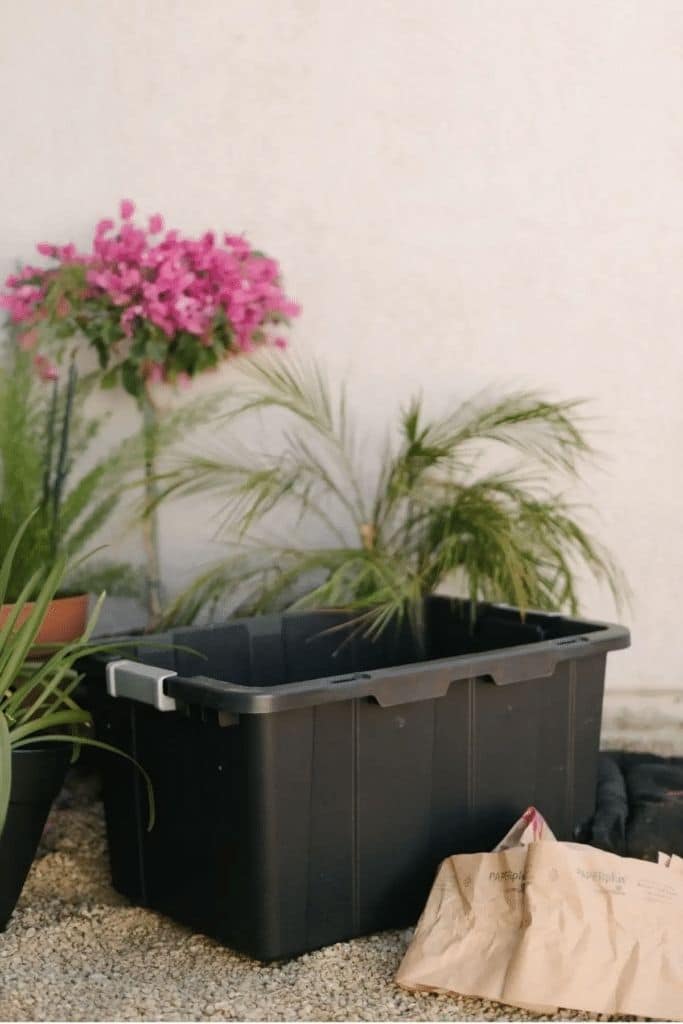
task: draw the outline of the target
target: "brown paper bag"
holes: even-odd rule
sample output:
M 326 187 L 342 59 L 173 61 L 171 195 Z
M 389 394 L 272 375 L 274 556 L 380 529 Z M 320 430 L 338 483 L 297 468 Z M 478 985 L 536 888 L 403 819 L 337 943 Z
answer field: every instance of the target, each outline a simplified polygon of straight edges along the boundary
M 453 856 L 442 864 L 412 942 L 399 969 L 396 981 L 406 988 L 462 993 L 521 1006 L 562 1007 L 607 1014 L 627 1014 L 674 1019 L 683 1017 L 683 873 L 648 862 L 621 857 L 577 844 L 542 841 L 498 852 Z
M 543 816 L 535 807 L 529 806 L 500 841 L 494 848 L 493 853 L 520 847 L 524 847 L 535 841 L 556 841 L 556 837 L 548 825 Z M 559 1007 L 521 1001 L 518 1005 L 523 1008 L 538 1013 L 550 1015 L 556 1012 Z M 410 936 L 411 942 L 415 934 L 414 929 Z M 397 976 L 397 981 L 401 984 L 400 976 Z

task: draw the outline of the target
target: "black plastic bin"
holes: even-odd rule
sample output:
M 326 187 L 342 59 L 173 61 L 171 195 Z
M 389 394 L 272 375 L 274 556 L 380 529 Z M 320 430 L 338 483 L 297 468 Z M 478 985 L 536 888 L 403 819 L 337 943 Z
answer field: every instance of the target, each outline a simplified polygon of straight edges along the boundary
M 406 627 L 374 641 L 331 630 L 344 617 L 322 613 L 263 616 L 203 629 L 173 631 L 107 665 L 90 660 L 87 668 L 98 735 L 130 752 L 149 771 L 155 790 L 158 823 L 148 832 L 145 788 L 138 772 L 120 757 L 103 758 L 104 791 L 113 882 L 123 894 L 263 961 L 287 957 L 377 930 L 415 923 L 439 863 L 447 854 L 491 848 L 529 803 L 538 806 L 560 838 L 570 838 L 593 813 L 606 653 L 629 645 L 629 632 L 622 627 L 535 614 L 497 606 L 480 606 L 473 629 L 468 609 L 443 597 L 426 602 L 424 640 L 418 645 Z M 205 656 L 166 647 L 171 644 L 190 646 Z

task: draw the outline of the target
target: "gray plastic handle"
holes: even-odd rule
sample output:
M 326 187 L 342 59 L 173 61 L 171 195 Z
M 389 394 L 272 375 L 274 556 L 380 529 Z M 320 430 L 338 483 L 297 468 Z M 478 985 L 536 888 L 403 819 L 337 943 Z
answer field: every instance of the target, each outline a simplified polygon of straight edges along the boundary
M 107 662 L 105 670 L 107 691 L 111 697 L 124 697 L 152 705 L 161 711 L 176 711 L 176 701 L 164 692 L 164 680 L 177 676 L 176 672 L 125 659 L 119 659 Z

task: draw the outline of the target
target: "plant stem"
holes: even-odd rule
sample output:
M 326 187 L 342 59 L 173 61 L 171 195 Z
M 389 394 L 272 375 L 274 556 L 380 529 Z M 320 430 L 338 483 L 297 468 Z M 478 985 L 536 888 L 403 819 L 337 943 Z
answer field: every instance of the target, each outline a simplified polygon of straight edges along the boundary
M 59 548 L 59 521 L 61 509 L 61 501 L 67 476 L 70 468 L 68 463 L 70 430 L 77 375 L 75 360 L 72 358 L 69 368 L 66 391 L 64 410 L 61 424 L 59 448 L 53 488 L 51 496 L 52 505 L 51 514 L 50 552 L 52 560 L 56 558 Z
M 44 465 L 42 506 L 47 510 L 50 504 L 52 489 L 52 470 L 55 432 L 56 427 L 58 392 L 58 383 L 55 379 L 52 383 L 52 391 L 46 428 L 46 435 Z
M 157 410 L 145 388 L 141 400 L 143 419 L 144 445 L 144 480 L 146 509 L 142 523 L 143 543 L 145 555 L 145 578 L 148 619 L 147 632 L 153 631 L 161 617 L 162 609 L 162 598 L 160 573 L 159 530 L 157 504 L 158 492 L 156 482 L 156 458 L 158 418 Z

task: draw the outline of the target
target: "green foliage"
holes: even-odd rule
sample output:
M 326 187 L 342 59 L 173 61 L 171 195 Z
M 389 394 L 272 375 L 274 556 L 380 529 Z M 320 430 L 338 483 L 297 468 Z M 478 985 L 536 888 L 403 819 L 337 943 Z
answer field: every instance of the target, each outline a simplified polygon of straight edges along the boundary
M 59 553 L 72 560 L 92 546 L 95 536 L 117 511 L 125 480 L 141 462 L 135 448 L 126 441 L 78 476 L 75 472 L 79 460 L 86 455 L 101 426 L 102 419 L 84 417 L 78 408 L 93 381 L 77 382 L 75 373 L 68 373 L 66 386 L 37 380 L 29 356 L 11 344 L 7 347 L 5 363 L 0 370 L 0 550 L 5 552 L 20 526 L 29 520 L 7 586 L 8 600 L 15 600 L 27 581 L 37 572 L 50 567 Z M 131 593 L 133 572 L 127 565 L 106 565 L 112 593 Z M 72 573 L 63 581 L 67 591 L 80 587 L 92 590 L 97 565 L 86 571 L 80 568 L 78 583 Z M 126 584 L 119 590 L 118 581 Z
M 43 660 L 35 660 L 36 640 L 49 604 L 60 586 L 67 566 L 67 557 L 62 552 L 46 572 L 37 572 L 26 582 L 0 632 L 0 834 L 5 824 L 11 791 L 12 750 L 38 742 L 70 743 L 75 757 L 82 745 L 96 746 L 133 760 L 120 751 L 91 737 L 92 723 L 90 714 L 79 707 L 73 698 L 73 692 L 82 678 L 77 669 L 77 662 L 86 655 L 115 649 L 110 645 L 89 642 L 105 595 L 100 597 L 83 636 L 77 640 L 46 652 Z M 13 563 L 30 530 L 34 515 L 23 522 L 10 540 L 0 567 L 0 606 L 8 596 L 7 586 L 13 575 Z M 138 764 L 147 785 L 150 812 L 149 827 L 153 825 L 154 811 L 153 796 L 149 777 Z M 26 607 L 29 602 L 34 602 L 30 611 Z
M 516 392 L 494 402 L 481 397 L 428 420 L 418 398 L 401 413 L 397 442 L 387 442 L 380 453 L 380 467 L 370 484 L 348 419 L 344 390 L 334 399 L 319 368 L 267 355 L 241 364 L 242 384 L 230 415 L 233 419 L 255 411 L 284 413 L 290 425 L 284 432 L 284 450 L 273 453 L 231 450 L 229 455 L 190 455 L 170 465 L 160 481 L 161 496 L 219 494 L 223 502 L 218 535 L 229 539 L 235 550 L 196 580 L 166 611 L 166 624 L 193 621 L 203 608 L 214 606 L 229 593 L 242 594 L 241 611 L 322 607 L 351 609 L 371 634 L 381 631 L 392 619 L 409 616 L 416 622 L 424 597 L 446 584 L 472 601 L 496 601 L 543 610 L 578 610 L 576 571 L 580 567 L 609 584 L 616 598 L 622 583 L 609 554 L 580 525 L 577 509 L 551 484 L 554 478 L 572 479 L 591 450 L 582 433 L 578 402 L 552 402 L 532 392 Z M 275 513 L 296 525 L 292 535 L 306 537 L 322 532 L 330 541 L 317 547 L 276 540 L 268 526 Z M 494 452 L 513 454 L 515 462 L 497 471 L 482 467 Z M 265 540 L 255 533 L 259 524 L 267 530 Z

